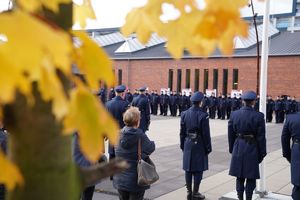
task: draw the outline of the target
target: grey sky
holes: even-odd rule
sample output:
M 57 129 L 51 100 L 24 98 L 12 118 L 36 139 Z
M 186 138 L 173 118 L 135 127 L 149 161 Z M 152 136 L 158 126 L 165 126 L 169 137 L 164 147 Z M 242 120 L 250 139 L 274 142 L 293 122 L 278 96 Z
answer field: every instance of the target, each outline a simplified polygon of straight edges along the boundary
M 131 9 L 135 7 L 139 7 L 145 4 L 148 0 L 91 0 L 97 17 L 97 21 L 88 21 L 88 28 L 99 28 L 118 27 L 122 26 L 125 22 L 125 18 L 127 14 Z M 293 0 L 271 0 L 271 14 L 286 13 L 291 13 L 292 9 Z M 178 12 L 170 6 L 164 6 L 165 15 L 161 17 L 164 20 L 169 19 L 173 19 L 179 16 Z M 262 16 L 264 9 L 264 3 L 254 0 L 255 10 Z M 0 0 L 0 11 L 6 9 L 7 9 L 9 0 Z M 252 16 L 250 8 L 247 7 L 241 10 L 243 16 Z M 203 7 L 203 0 L 198 0 L 200 7 Z M 80 2 L 83 0 L 73 0 L 76 2 Z M 79 28 L 78 25 L 75 25 L 74 28 Z

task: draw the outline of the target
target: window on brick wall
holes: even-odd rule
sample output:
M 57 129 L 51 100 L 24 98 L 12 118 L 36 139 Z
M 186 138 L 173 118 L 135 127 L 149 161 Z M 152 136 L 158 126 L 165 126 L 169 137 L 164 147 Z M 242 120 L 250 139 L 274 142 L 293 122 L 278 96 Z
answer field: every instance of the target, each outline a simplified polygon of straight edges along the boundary
M 195 69 L 195 73 L 194 84 L 194 91 L 199 91 L 199 86 L 200 74 L 200 70 L 199 69 Z
M 228 91 L 228 69 L 223 69 L 223 83 L 222 90 L 222 94 L 226 95 Z
M 173 69 L 169 69 L 168 80 L 168 89 L 169 87 L 172 92 L 173 90 Z
M 122 85 L 122 69 L 119 69 L 118 72 L 118 84 L 121 85 Z
M 182 75 L 182 71 L 183 70 L 179 69 L 177 71 L 177 92 L 181 92 L 181 90 L 182 88 L 181 89 L 182 85 L 181 87 Z
M 213 72 L 213 89 L 216 89 L 218 92 L 218 69 L 214 69 Z
M 186 88 L 190 88 L 190 80 L 191 70 L 190 69 L 186 69 Z
M 204 69 L 204 77 L 203 81 L 204 79 L 203 86 L 203 92 L 206 92 L 206 89 L 208 89 L 208 83 L 209 77 L 209 73 L 208 69 Z
M 233 69 L 233 83 L 232 88 L 235 90 L 239 89 L 238 88 L 238 73 L 239 73 L 238 69 Z

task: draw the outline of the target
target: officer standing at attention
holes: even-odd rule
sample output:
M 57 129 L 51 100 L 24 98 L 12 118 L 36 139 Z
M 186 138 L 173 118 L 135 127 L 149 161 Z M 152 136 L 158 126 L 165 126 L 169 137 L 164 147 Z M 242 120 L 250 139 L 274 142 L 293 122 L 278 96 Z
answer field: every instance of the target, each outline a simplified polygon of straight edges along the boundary
M 143 132 L 147 132 L 145 131 L 149 130 L 150 120 L 150 105 L 149 98 L 145 95 L 146 87 L 142 87 L 138 89 L 140 93 L 137 97 L 133 99 L 132 106 L 138 107 L 140 112 L 141 112 L 141 116 L 139 128 L 143 130 Z
M 253 107 L 255 103 L 256 93 L 252 91 L 246 91 L 242 96 L 244 106 L 239 110 L 232 112 L 228 124 L 229 153 L 232 154 L 232 157 L 230 166 L 229 175 L 237 177 L 236 184 L 236 189 L 238 196 L 238 200 L 243 200 L 243 194 L 246 190 L 246 200 L 251 200 L 252 198 L 253 191 L 256 187 L 256 179 L 260 179 L 259 169 L 259 165 L 262 161 L 266 155 L 265 121 L 264 116 L 262 113 L 255 111 Z M 244 185 L 246 179 L 246 188 Z
M 116 96 L 111 100 L 107 102 L 105 106 L 106 106 L 107 110 L 111 113 L 115 120 L 117 120 L 120 129 L 122 129 L 125 125 L 123 121 L 123 114 L 127 109 L 129 105 L 129 104 L 125 99 L 124 101 L 125 96 L 124 92 L 126 88 L 124 85 L 120 85 L 115 88 Z M 115 157 L 115 153 L 114 148 L 111 144 L 109 147 L 109 153 L 110 159 Z
M 158 107 L 160 100 L 160 98 L 158 94 L 157 95 L 157 90 L 155 90 L 153 96 L 153 100 L 152 98 L 153 102 L 153 114 L 156 115 L 157 115 L 158 111 Z
M 209 118 L 208 114 L 201 109 L 200 105 L 202 100 L 204 96 L 202 92 L 195 92 L 191 98 L 193 106 L 186 111 L 181 114 L 180 143 L 180 147 L 183 152 L 183 170 L 185 170 L 185 175 L 187 191 L 187 200 L 196 200 L 205 199 L 205 196 L 199 193 L 199 188 L 203 175 L 203 171 L 208 170 L 208 154 L 212 151 L 211 142 L 209 123 Z M 194 179 L 193 192 L 192 189 L 192 179 Z
M 130 105 L 132 101 L 133 100 L 133 96 L 130 91 L 130 89 L 128 89 L 125 95 L 125 99 Z
M 300 112 L 299 112 L 287 115 L 287 117 L 283 128 L 281 140 L 282 144 L 283 157 L 285 157 L 291 164 L 291 182 L 294 186 L 292 193 L 292 196 L 293 200 L 299 200 L 300 198 Z M 291 147 L 291 138 L 293 143 Z

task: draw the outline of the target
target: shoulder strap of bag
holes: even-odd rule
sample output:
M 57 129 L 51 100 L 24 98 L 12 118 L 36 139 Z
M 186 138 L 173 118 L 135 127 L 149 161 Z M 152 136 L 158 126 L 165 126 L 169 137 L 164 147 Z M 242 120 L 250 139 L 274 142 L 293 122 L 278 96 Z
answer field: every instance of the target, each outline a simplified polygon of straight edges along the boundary
M 141 159 L 141 140 L 139 137 L 138 144 L 138 161 L 142 160 Z

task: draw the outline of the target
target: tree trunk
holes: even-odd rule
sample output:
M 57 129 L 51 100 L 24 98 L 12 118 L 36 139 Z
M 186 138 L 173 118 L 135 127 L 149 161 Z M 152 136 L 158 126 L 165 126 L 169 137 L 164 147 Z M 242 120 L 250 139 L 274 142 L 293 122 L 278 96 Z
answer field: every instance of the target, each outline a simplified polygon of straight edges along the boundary
M 79 169 L 75 164 L 72 158 L 72 136 L 63 136 L 62 131 L 62 124 L 56 120 L 52 112 L 52 106 L 50 102 L 44 102 L 41 98 L 40 94 L 37 89 L 37 84 L 33 83 L 34 106 L 30 106 L 23 95 L 17 94 L 15 102 L 4 107 L 4 123 L 10 134 L 8 139 L 9 143 L 8 148 L 9 156 L 14 163 L 18 166 L 24 178 L 25 182 L 25 186 L 16 188 L 8 193 L 7 200 L 78 200 L 81 192 L 85 187 L 96 183 L 101 179 L 128 168 L 126 162 L 118 160 L 113 161 L 107 164 L 97 165 L 87 169 Z M 72 3 L 60 5 L 59 13 L 54 13 L 44 8 L 38 15 L 44 17 L 53 22 L 58 26 L 67 31 L 72 28 Z M 57 73 L 63 82 L 66 91 L 70 85 L 70 81 L 65 79 L 58 71 Z M 16 0 L 16 7 L 18 5 Z

